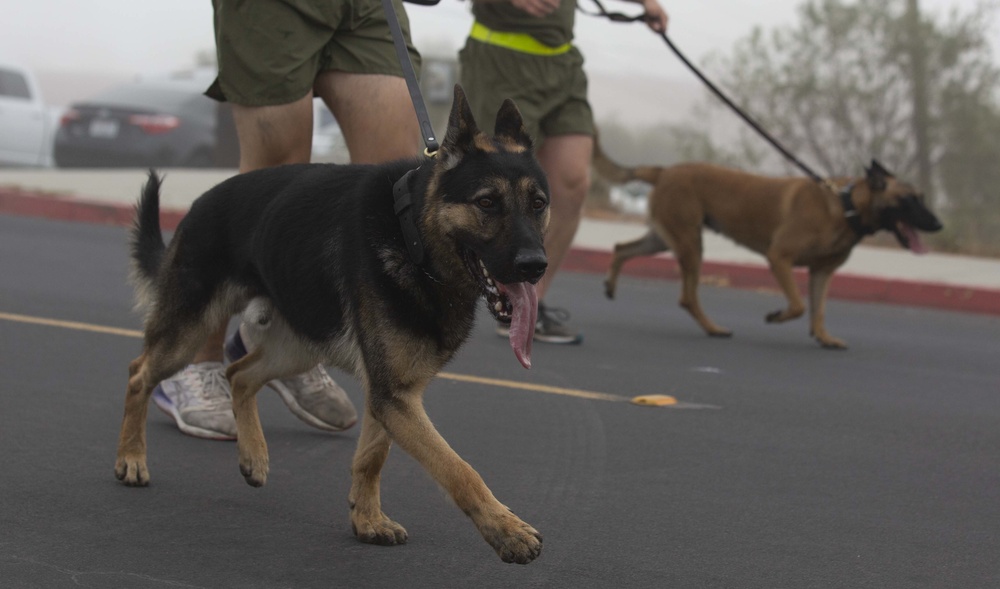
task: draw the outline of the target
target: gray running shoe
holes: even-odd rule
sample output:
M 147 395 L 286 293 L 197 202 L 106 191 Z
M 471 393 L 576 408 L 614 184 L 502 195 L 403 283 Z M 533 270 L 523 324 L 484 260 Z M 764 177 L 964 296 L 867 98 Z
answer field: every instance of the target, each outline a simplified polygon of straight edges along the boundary
M 225 375 L 225 368 L 221 362 L 207 362 L 196 364 L 190 364 L 178 373 L 158 384 L 153 391 L 153 400 L 159 408 L 173 418 L 180 431 L 189 435 L 202 438 L 221 440 L 235 440 L 237 431 L 233 412 L 230 387 Z
M 535 341 L 558 344 L 578 344 L 582 342 L 584 336 L 575 329 L 565 323 L 569 318 L 569 313 L 563 309 L 547 307 L 540 301 L 538 307 L 538 317 L 534 337 Z
M 540 301 L 538 307 L 538 315 L 533 340 L 541 342 L 559 344 L 580 344 L 584 337 L 580 332 L 564 323 L 569 319 L 569 313 L 563 309 L 547 307 Z M 497 322 L 496 333 L 502 337 L 509 337 L 509 325 Z
M 307 424 L 326 431 L 343 431 L 357 423 L 357 412 L 344 390 L 331 378 L 322 365 L 318 365 L 300 375 L 269 381 L 268 386 L 277 392 L 294 415 Z M 225 344 L 225 354 L 228 361 L 233 362 L 246 355 L 247 349 L 239 329 Z

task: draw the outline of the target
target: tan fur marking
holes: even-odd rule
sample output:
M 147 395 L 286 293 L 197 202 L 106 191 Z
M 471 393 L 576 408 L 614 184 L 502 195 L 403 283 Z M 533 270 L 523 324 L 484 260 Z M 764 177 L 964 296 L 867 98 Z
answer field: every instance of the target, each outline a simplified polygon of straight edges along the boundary
M 525 153 L 528 149 L 526 146 L 520 143 L 514 138 L 506 136 L 497 136 L 495 139 L 500 145 L 501 150 L 511 153 Z
M 479 150 L 488 153 L 496 153 L 499 151 L 493 142 L 490 137 L 481 132 L 474 135 L 474 147 Z

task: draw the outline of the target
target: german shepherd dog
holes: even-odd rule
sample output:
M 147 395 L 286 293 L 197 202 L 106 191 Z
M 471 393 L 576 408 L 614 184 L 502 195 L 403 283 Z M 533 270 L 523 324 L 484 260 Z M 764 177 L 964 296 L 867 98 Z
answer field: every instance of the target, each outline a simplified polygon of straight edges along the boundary
M 809 269 L 810 333 L 824 348 L 845 349 L 847 343 L 830 335 L 825 328 L 824 311 L 831 275 L 843 264 L 862 237 L 883 230 L 892 231 L 901 245 L 919 254 L 926 251 L 916 230 L 935 232 L 943 227 L 935 215 L 926 207 L 923 196 L 911 185 L 900 180 L 873 159 L 863 178 L 836 179 L 840 193 L 810 179 L 764 177 L 708 164 L 690 163 L 667 167 L 624 167 L 612 161 L 597 146 L 594 160 L 596 171 L 614 183 L 641 180 L 653 185 L 648 202 L 649 231 L 637 240 L 616 244 L 605 284 L 606 295 L 613 299 L 618 276 L 624 263 L 631 258 L 672 250 L 682 273 L 681 305 L 710 336 L 729 337 L 731 332 L 709 320 L 696 297 L 702 256 L 702 229 L 703 225 L 766 257 L 771 270 L 789 303 L 786 309 L 766 314 L 766 322 L 777 323 L 797 318 L 804 314 L 804 305 L 793 276 L 793 266 L 805 266 Z
M 436 157 L 377 165 L 294 164 L 237 175 L 209 190 L 193 203 L 167 248 L 163 243 L 158 218 L 160 181 L 153 171 L 138 203 L 132 238 L 133 274 L 140 300 L 147 307 L 142 354 L 131 363 L 115 475 L 128 486 L 147 486 L 146 445 L 147 408 L 153 386 L 188 363 L 214 327 L 247 307 L 259 325 L 258 346 L 228 368 L 238 435 L 239 469 L 250 486 L 262 486 L 268 475 L 268 453 L 254 398 L 260 387 L 274 378 L 297 374 L 323 361 L 358 376 L 366 395 L 362 427 L 353 463 L 349 506 L 354 533 L 362 542 L 389 545 L 405 543 L 408 532 L 380 510 L 379 476 L 393 441 L 416 459 L 446 491 L 505 562 L 527 563 L 540 556 L 542 536 L 497 500 L 476 471 L 453 451 L 428 419 L 423 406 L 424 389 L 469 336 L 480 297 L 497 320 L 510 323 L 511 346 L 527 368 L 538 305 L 534 285 L 548 266 L 542 240 L 549 218 L 549 189 L 515 104 L 507 99 L 497 113 L 494 137 L 479 131 L 461 87 L 456 86 L 447 132 Z

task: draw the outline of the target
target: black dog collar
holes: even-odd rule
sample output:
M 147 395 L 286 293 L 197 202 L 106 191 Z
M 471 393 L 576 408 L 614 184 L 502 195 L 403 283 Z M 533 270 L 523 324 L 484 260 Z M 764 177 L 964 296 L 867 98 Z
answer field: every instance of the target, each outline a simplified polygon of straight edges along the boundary
M 863 225 L 859 211 L 856 208 L 851 198 L 855 183 L 850 183 L 840 190 L 840 197 L 844 211 L 844 217 L 853 232 L 860 238 L 875 233 L 873 229 L 867 228 Z
M 411 180 L 418 167 L 405 173 L 393 186 L 394 210 L 398 218 L 408 253 L 412 261 L 418 265 L 422 265 L 424 258 L 424 250 L 414 215 Z

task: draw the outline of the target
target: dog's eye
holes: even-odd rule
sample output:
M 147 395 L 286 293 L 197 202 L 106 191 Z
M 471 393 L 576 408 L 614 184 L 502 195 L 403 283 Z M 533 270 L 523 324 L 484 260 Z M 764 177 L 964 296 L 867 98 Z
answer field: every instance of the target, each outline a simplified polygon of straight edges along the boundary
M 540 197 L 536 197 L 532 202 L 532 206 L 535 211 L 539 211 L 544 210 L 548 203 L 544 198 Z
M 478 206 L 484 209 L 493 209 L 496 203 L 494 198 L 489 196 L 481 196 L 477 201 Z

